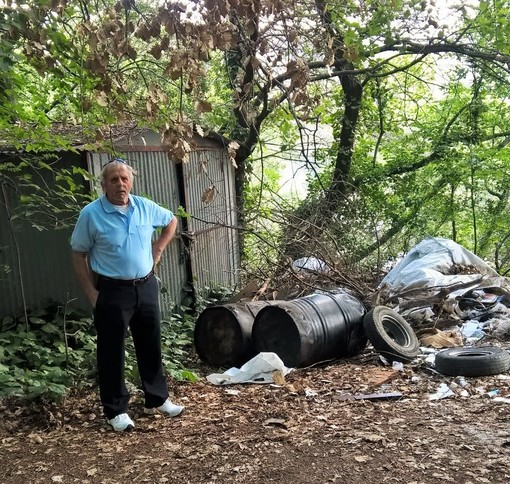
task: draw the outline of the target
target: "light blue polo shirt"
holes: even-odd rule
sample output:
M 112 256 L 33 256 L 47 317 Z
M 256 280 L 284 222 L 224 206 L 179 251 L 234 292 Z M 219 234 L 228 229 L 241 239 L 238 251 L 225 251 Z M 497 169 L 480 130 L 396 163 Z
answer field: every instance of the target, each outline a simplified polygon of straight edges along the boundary
M 129 194 L 129 208 L 126 214 L 122 213 L 103 195 L 82 209 L 71 237 L 71 247 L 74 252 L 87 253 L 92 270 L 98 274 L 117 279 L 134 279 L 146 276 L 153 269 L 152 244 L 152 236 L 155 228 L 167 226 L 174 217 L 172 212 L 145 198 Z

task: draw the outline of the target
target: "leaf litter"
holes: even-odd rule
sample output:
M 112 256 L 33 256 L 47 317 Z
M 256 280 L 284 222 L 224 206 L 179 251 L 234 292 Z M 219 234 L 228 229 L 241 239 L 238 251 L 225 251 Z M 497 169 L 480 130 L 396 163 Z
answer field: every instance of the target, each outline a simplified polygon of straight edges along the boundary
M 34 402 L 24 405 L 10 399 L 0 400 L 0 481 L 11 484 L 52 482 L 119 483 L 130 482 L 171 483 L 232 483 L 241 481 L 245 484 L 280 482 L 311 483 L 339 482 L 357 484 L 372 482 L 438 483 L 443 482 L 507 482 L 510 477 L 510 405 L 483 395 L 497 388 L 499 397 L 510 398 L 509 375 L 469 378 L 469 397 L 454 393 L 452 397 L 433 401 L 429 398 L 441 384 L 451 385 L 455 380 L 432 371 L 422 363 L 405 365 L 403 372 L 382 366 L 379 358 L 370 347 L 358 356 L 294 371 L 276 384 L 264 385 L 238 384 L 228 388 L 211 385 L 202 377 L 197 383 L 171 382 L 172 399 L 186 406 L 185 414 L 175 419 L 149 418 L 143 414 L 143 402 L 137 393 L 130 403 L 130 412 L 136 423 L 134 432 L 116 433 L 110 430 L 101 414 L 96 388 L 70 395 L 60 405 Z M 398 399 L 354 399 L 355 395 L 379 394 L 402 394 Z

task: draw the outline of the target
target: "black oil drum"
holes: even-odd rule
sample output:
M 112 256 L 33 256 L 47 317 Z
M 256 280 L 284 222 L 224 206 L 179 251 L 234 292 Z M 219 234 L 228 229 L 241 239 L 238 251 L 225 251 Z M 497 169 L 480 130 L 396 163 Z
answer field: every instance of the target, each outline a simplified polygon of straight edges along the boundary
M 275 301 L 272 305 L 261 309 L 256 316 L 252 328 L 252 339 L 255 352 L 275 352 L 288 367 L 304 367 L 319 362 L 336 358 L 354 356 L 364 349 L 368 341 L 364 331 L 362 321 L 366 310 L 362 303 L 348 293 L 343 292 L 331 294 L 315 294 L 290 301 Z
M 254 301 L 256 302 L 236 303 L 207 308 L 201 313 L 196 322 L 194 330 L 194 343 L 197 354 L 202 361 L 212 366 L 223 367 L 241 366 L 256 354 L 253 348 L 251 337 L 251 332 L 254 319 L 259 310 L 273 303 L 266 301 Z

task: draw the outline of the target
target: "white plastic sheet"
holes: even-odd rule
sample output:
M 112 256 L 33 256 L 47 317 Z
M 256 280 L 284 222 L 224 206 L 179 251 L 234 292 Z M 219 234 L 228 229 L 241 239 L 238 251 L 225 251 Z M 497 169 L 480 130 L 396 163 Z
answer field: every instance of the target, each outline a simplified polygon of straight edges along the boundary
M 408 253 L 386 276 L 380 283 L 380 287 L 387 286 L 393 294 L 405 290 L 424 288 L 451 287 L 461 283 L 472 283 L 475 288 L 484 277 L 498 277 L 498 273 L 480 258 L 450 239 L 437 237 L 435 238 L 426 238 L 412 249 Z M 474 269 L 472 274 L 449 274 L 454 266 L 470 267 Z
M 433 401 L 434 400 L 438 400 L 455 396 L 455 393 L 450 389 L 446 383 L 441 383 L 438 388 L 436 392 L 433 394 L 429 395 L 429 400 Z
M 211 374 L 206 377 L 209 382 L 215 385 L 221 385 L 247 383 L 274 383 L 273 374 L 277 370 L 283 377 L 292 370 L 287 368 L 277 354 L 272 352 L 261 352 L 238 369 L 235 367 L 231 368 L 222 374 Z
M 330 271 L 330 268 L 326 262 L 320 259 L 313 257 L 305 257 L 293 261 L 292 265 L 293 269 L 297 272 L 308 271 L 326 273 Z

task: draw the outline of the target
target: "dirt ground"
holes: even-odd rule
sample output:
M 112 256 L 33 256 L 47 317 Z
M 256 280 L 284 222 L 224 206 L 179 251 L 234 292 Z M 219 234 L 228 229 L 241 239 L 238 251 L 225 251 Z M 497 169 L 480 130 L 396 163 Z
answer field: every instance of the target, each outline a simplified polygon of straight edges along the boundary
M 510 403 L 489 398 L 483 393 L 499 389 L 499 397 L 510 397 L 510 374 L 468 379 L 470 386 L 461 394 L 438 400 L 430 399 L 441 383 L 453 383 L 455 378 L 438 375 L 421 365 L 405 365 L 403 372 L 382 366 L 376 354 L 367 348 L 361 355 L 311 368 L 291 371 L 282 386 L 249 384 L 218 387 L 210 384 L 203 378 L 197 383 L 170 383 L 174 400 L 186 406 L 185 414 L 175 419 L 143 416 L 141 395 L 134 395 L 129 409 L 137 425 L 132 433 L 116 433 L 110 430 L 101 414 L 95 389 L 69 397 L 59 406 L 18 406 L 12 401 L 0 400 L 0 482 L 9 484 L 26 483 L 238 483 L 407 483 L 508 483 L 510 478 Z

